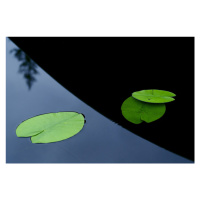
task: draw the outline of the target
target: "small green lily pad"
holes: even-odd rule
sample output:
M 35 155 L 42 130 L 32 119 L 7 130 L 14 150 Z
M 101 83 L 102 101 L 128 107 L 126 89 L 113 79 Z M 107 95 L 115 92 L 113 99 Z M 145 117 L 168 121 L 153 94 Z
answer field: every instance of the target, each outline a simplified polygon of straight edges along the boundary
M 147 122 L 148 123 L 152 122 L 162 117 L 164 114 L 166 110 L 165 104 L 152 104 L 140 101 L 136 99 L 131 96 L 124 101 L 121 107 L 122 114 L 128 121 L 133 123 L 135 124 L 139 124 L 143 121 Z
M 177 96 L 174 93 L 162 90 L 158 90 L 152 89 L 150 90 L 143 90 L 135 92 L 132 93 L 132 95 L 135 99 L 146 102 L 151 103 L 165 103 L 170 102 L 175 100 L 175 99 L 171 97 Z
M 16 135 L 19 137 L 31 137 L 32 144 L 33 143 L 49 143 L 64 140 L 73 136 L 77 134 L 83 127 L 85 122 L 84 117 L 83 115 L 76 112 L 59 112 L 57 113 L 50 113 L 36 116 L 27 120 L 26 120 L 19 125 L 16 130 Z

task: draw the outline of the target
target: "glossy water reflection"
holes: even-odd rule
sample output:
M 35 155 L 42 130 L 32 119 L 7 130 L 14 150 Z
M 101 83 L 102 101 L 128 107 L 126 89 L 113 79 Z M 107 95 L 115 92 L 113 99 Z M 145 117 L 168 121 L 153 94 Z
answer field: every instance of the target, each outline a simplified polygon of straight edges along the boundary
M 17 48 L 12 42 L 7 40 L 6 75 L 6 148 L 6 162 L 9 163 L 191 163 L 193 162 L 168 151 L 134 134 L 108 119 L 87 105 L 63 87 L 38 66 L 37 69 L 38 72 L 37 77 L 38 80 L 31 89 L 27 91 L 27 87 L 18 72 L 18 66 L 23 63 L 14 57 L 10 52 L 10 49 Z M 23 121 L 34 116 L 46 113 L 55 112 L 59 112 L 61 111 L 75 111 L 80 113 L 84 113 L 86 121 L 84 128 L 75 136 L 59 142 L 46 144 L 32 144 L 29 138 L 18 138 L 16 135 L 16 127 Z
M 11 50 L 10 53 L 13 53 L 16 58 L 17 58 L 20 63 L 19 68 L 19 73 L 23 74 L 23 76 L 26 80 L 27 85 L 30 90 L 33 84 L 36 80 L 35 75 L 38 74 L 37 67 L 36 63 L 24 52 L 20 49 L 19 48 L 15 48 Z

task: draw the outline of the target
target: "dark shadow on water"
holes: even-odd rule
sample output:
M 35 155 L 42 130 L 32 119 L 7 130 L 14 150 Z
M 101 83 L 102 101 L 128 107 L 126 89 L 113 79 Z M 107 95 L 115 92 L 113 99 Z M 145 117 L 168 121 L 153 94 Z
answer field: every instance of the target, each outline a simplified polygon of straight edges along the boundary
M 35 75 L 38 74 L 37 67 L 36 63 L 24 52 L 20 49 L 19 48 L 15 48 L 11 50 L 10 53 L 13 53 L 15 57 L 16 58 L 22 63 L 19 66 L 19 73 L 23 74 L 24 79 L 25 77 L 26 83 L 27 85 L 29 90 L 30 90 L 33 84 L 36 80 Z

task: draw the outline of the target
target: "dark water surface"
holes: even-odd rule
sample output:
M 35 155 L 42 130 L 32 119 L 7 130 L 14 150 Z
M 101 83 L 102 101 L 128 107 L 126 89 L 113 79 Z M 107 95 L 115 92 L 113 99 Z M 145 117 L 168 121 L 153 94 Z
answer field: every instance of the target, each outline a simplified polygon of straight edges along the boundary
M 7 39 L 6 54 L 6 140 L 6 162 L 9 163 L 194 163 L 189 160 L 164 149 L 140 137 L 120 126 L 116 123 L 105 117 L 80 100 L 57 82 L 43 70 L 38 66 L 33 64 L 28 58 L 18 55 L 18 59 L 13 55 L 17 52 L 9 52 L 15 48 L 19 48 L 13 42 Z M 23 121 L 34 116 L 41 114 L 61 111 L 76 111 L 85 115 L 86 123 L 80 133 L 66 140 L 54 143 L 44 144 L 32 144 L 29 138 L 18 138 L 15 131 L 18 125 Z
M 66 89 L 82 101 L 112 121 L 143 138 L 159 146 L 186 158 L 194 161 L 194 37 L 13 37 L 9 38 L 23 50 L 47 73 Z M 163 117 L 152 123 L 133 124 L 124 119 L 121 113 L 121 109 L 122 102 L 130 96 L 135 91 L 143 90 L 144 89 L 160 89 L 170 91 L 176 94 L 175 101 L 166 104 L 167 109 Z M 28 77 L 28 83 L 33 83 L 34 69 L 25 77 Z

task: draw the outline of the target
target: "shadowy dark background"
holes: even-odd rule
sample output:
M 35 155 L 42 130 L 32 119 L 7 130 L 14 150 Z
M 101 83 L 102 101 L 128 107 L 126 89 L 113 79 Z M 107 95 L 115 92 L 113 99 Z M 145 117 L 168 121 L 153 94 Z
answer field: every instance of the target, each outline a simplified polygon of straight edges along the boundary
M 67 89 L 83 101 L 107 117 L 136 134 L 164 148 L 194 161 L 194 37 L 91 37 L 10 37 L 10 39 L 24 51 L 42 68 Z M 148 124 L 144 122 L 138 125 L 133 124 L 124 119 L 121 113 L 121 105 L 125 99 L 131 96 L 132 92 L 144 89 L 158 89 L 170 91 L 176 94 L 175 101 L 166 104 L 166 112 L 162 118 L 154 122 Z

